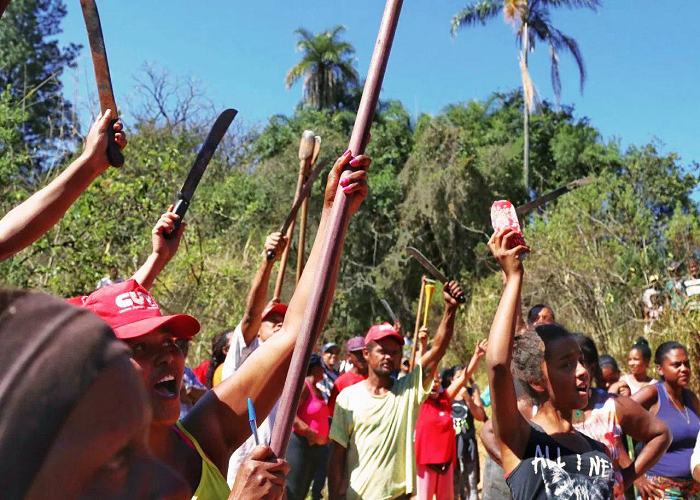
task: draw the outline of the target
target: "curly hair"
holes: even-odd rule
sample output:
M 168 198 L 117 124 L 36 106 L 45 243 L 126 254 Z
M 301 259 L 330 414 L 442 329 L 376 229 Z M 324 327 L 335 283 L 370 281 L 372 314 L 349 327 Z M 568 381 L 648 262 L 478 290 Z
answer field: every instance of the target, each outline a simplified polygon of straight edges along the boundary
M 226 355 L 223 350 L 228 347 L 233 331 L 231 330 L 226 330 L 214 336 L 212 340 L 212 352 L 209 365 L 206 376 L 206 383 L 207 387 L 212 388 L 213 386 L 213 379 L 216 369 L 225 361 Z
M 542 366 L 548 355 L 547 347 L 556 340 L 571 337 L 571 333 L 562 326 L 556 324 L 541 325 L 534 327 L 529 327 L 521 333 L 515 336 L 511 365 L 511 373 L 521 384 L 528 394 L 536 403 L 540 402 L 541 395 L 532 387 L 532 383 L 542 382 L 544 378 Z

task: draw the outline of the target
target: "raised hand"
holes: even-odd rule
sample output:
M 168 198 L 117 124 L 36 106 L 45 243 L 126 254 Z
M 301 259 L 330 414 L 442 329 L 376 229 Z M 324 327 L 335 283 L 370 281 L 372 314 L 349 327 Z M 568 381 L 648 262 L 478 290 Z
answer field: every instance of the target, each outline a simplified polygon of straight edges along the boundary
M 175 221 L 179 219 L 179 216 L 173 212 L 173 206 L 171 205 L 167 212 L 162 215 L 152 230 L 152 242 L 153 254 L 157 256 L 165 262 L 169 262 L 176 253 L 178 249 L 182 236 L 186 227 L 186 223 L 181 223 L 174 238 L 170 239 L 165 238 L 164 233 L 171 233 L 175 228 Z
M 108 139 L 110 132 L 110 123 L 112 119 L 112 114 L 110 109 L 99 115 L 91 127 L 86 139 L 85 147 L 82 154 L 90 164 L 100 172 L 106 170 L 110 165 L 107 155 Z M 114 138 L 117 145 L 123 150 L 127 145 L 126 135 L 123 130 L 123 125 L 121 121 L 116 121 L 113 127 L 115 132 Z
M 476 358 L 481 359 L 486 355 L 486 352 L 488 344 L 488 340 L 487 339 L 483 339 L 477 343 L 475 347 L 473 356 Z
M 463 295 L 462 289 L 456 281 L 450 280 L 443 285 L 443 297 L 447 306 L 451 306 L 456 307 L 460 305 L 460 303 L 457 298 Z
M 366 197 L 369 191 L 366 172 L 371 163 L 370 157 L 366 155 L 361 155 L 353 158 L 351 152 L 348 150 L 337 160 L 328 177 L 325 193 L 324 209 L 330 209 L 332 208 L 338 187 L 342 188 L 343 192 L 349 197 L 349 214 L 353 215 Z M 351 168 L 347 171 L 350 173 L 344 173 L 345 168 L 348 164 Z
M 501 267 L 507 279 L 517 274 L 522 274 L 523 270 L 522 262 L 518 256 L 522 253 L 530 253 L 530 249 L 524 245 L 519 245 L 511 248 L 514 238 L 520 234 L 509 228 L 504 228 L 493 234 L 488 243 L 489 248 Z
M 274 256 L 271 260 L 271 263 L 277 260 L 282 254 L 287 244 L 287 237 L 280 232 L 274 232 L 269 235 L 266 239 L 264 246 L 264 254 L 267 255 L 271 251 Z
M 291 466 L 285 460 L 276 458 L 269 446 L 259 445 L 249 454 L 239 468 L 229 499 L 253 500 L 262 499 L 282 499 L 285 492 L 286 478 Z

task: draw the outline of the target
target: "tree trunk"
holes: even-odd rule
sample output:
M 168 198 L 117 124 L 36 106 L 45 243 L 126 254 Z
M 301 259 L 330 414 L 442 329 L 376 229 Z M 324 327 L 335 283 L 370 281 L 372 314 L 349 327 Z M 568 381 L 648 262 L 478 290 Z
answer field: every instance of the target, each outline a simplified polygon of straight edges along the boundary
M 523 163 L 523 178 L 527 199 L 530 200 L 530 182 L 529 159 L 529 124 L 530 112 L 528 99 L 526 97 L 526 93 L 523 88 L 525 101 L 524 104 L 524 140 Z M 523 29 L 523 43 L 522 56 L 525 67 L 527 68 L 528 64 L 528 51 L 529 47 L 528 28 L 528 24 L 524 22 Z

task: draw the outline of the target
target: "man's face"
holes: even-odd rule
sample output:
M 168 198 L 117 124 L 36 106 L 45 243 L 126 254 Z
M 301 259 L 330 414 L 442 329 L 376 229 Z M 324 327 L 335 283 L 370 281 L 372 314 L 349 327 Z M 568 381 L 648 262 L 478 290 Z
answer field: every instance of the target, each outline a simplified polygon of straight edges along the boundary
M 699 268 L 697 262 L 693 261 L 690 261 L 688 268 L 690 273 L 693 278 L 697 277 Z
M 549 308 L 543 307 L 539 312 L 536 319 L 534 323 L 535 326 L 553 324 L 554 322 L 554 316 L 552 312 Z
M 326 365 L 327 366 L 332 369 L 335 369 L 336 365 L 338 361 L 338 357 L 340 349 L 337 347 L 330 347 L 323 355 L 323 360 Z
M 402 352 L 402 348 L 399 342 L 391 337 L 372 342 L 369 350 L 366 346 L 363 351 L 369 367 L 374 373 L 380 377 L 387 377 L 398 367 L 401 361 Z
M 364 357 L 362 350 L 352 351 L 348 353 L 348 358 L 355 368 L 362 373 L 366 372 L 367 368 L 367 363 Z
M 278 332 L 281 328 L 283 324 L 284 319 L 284 315 L 275 312 L 267 315 L 263 320 L 260 327 L 258 335 L 260 341 L 264 342 Z
M 109 273 L 110 278 L 113 280 L 117 279 L 118 275 L 118 270 L 115 268 L 110 268 Z

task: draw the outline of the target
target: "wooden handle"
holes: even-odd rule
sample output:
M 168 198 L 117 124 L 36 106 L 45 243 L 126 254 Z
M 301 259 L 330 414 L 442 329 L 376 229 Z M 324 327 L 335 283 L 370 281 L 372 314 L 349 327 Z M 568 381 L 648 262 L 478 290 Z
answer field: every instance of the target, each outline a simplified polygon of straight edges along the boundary
M 281 458 L 285 457 L 288 444 L 302 389 L 313 347 L 324 326 L 326 316 L 331 304 L 334 286 L 332 271 L 336 269 L 340 259 L 349 216 L 349 198 L 342 189 L 338 189 L 329 218 L 312 289 L 302 319 L 301 325 L 281 399 L 272 437 L 271 447 L 276 456 Z M 388 0 L 385 9 L 348 149 L 355 155 L 363 155 L 369 139 L 369 135 L 400 13 L 403 0 Z M 347 168 L 341 175 L 341 179 L 347 177 L 351 169 Z

